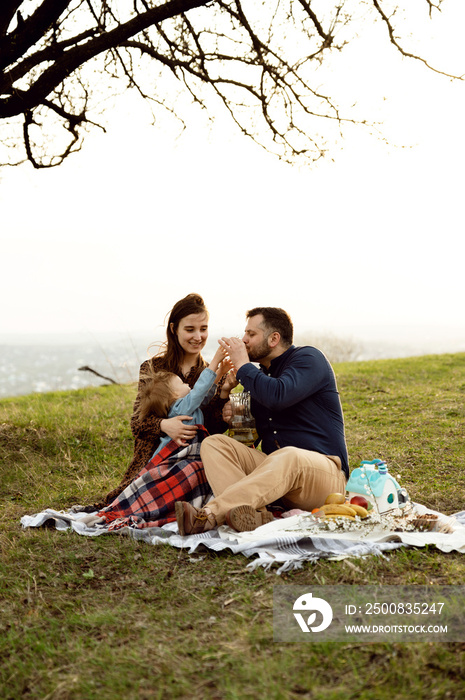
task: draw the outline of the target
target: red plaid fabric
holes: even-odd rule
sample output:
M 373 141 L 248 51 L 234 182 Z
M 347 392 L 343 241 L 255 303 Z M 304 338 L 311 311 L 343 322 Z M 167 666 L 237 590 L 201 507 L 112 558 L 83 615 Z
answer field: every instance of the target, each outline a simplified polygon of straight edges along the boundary
M 180 447 L 173 441 L 163 448 L 140 472 L 136 478 L 113 502 L 98 513 L 109 525 L 108 530 L 116 530 L 128 526 L 134 528 L 160 527 L 167 523 L 175 521 L 175 501 L 187 501 L 197 508 L 203 507 L 212 493 L 206 478 L 200 456 L 200 443 L 209 434 L 203 426 L 198 426 L 197 434 L 186 447 Z

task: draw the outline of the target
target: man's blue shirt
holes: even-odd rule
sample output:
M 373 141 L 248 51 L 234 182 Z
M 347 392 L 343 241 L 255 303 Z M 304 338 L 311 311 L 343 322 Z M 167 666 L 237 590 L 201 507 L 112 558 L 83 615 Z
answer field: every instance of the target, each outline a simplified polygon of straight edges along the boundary
M 297 347 L 292 345 L 282 354 L 270 362 L 269 368 L 248 363 L 238 369 L 237 378 L 243 386 L 251 395 L 251 410 L 256 422 L 257 432 L 262 441 L 262 450 L 267 454 L 285 446 L 292 446 L 340 457 L 345 475 L 349 475 L 348 458 L 344 430 L 343 414 L 335 377 L 332 367 L 322 352 L 311 346 Z

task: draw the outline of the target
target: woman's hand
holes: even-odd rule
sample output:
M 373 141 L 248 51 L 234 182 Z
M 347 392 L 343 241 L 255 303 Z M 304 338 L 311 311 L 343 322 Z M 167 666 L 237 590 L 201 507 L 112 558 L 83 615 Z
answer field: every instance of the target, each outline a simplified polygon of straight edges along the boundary
M 183 423 L 183 420 L 191 420 L 192 416 L 182 415 L 170 418 L 162 419 L 160 426 L 161 431 L 167 435 L 180 446 L 185 446 L 195 435 L 197 431 L 197 425 L 187 425 Z

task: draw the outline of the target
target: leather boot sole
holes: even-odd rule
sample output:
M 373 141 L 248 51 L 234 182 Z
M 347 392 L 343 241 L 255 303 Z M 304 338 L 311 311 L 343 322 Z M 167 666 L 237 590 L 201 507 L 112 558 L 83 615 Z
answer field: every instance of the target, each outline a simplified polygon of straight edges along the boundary
M 260 526 L 270 522 L 274 519 L 272 514 L 268 511 L 257 511 L 252 506 L 242 505 L 231 509 L 225 516 L 226 522 L 231 528 L 239 532 L 252 531 Z

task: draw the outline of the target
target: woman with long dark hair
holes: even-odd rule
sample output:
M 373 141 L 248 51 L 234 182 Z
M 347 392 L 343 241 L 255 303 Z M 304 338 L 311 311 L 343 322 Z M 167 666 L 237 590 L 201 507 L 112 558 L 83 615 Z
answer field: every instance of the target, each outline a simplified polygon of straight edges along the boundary
M 104 500 L 92 506 L 92 510 L 98 510 L 110 504 L 130 485 L 152 458 L 159 444 L 161 435 L 167 435 L 180 447 L 188 445 L 196 435 L 198 428 L 194 425 L 186 425 L 183 421 L 190 416 L 179 416 L 168 418 L 151 414 L 141 420 L 139 416 L 140 393 L 148 377 L 156 371 L 165 370 L 174 373 L 192 388 L 202 372 L 207 365 L 201 354 L 207 340 L 209 315 L 202 297 L 197 294 L 189 294 L 174 305 L 169 315 L 166 331 L 167 339 L 161 352 L 143 363 L 140 368 L 138 392 L 135 400 L 131 424 L 131 429 L 135 439 L 133 458 L 119 485 L 107 494 Z M 222 408 L 228 399 L 229 391 L 236 383 L 230 376 L 219 383 L 215 396 L 204 409 L 205 427 L 209 433 L 223 432 L 229 427 L 222 419 Z

